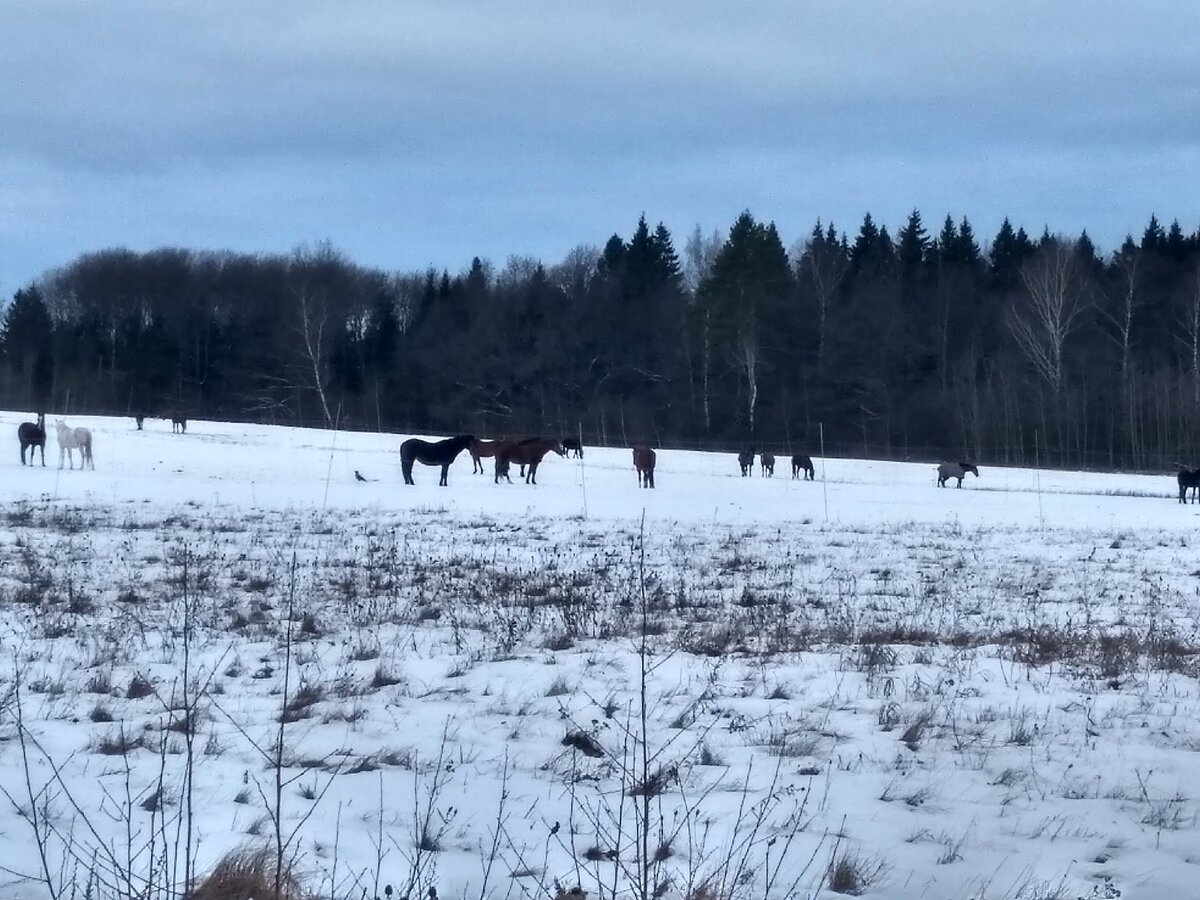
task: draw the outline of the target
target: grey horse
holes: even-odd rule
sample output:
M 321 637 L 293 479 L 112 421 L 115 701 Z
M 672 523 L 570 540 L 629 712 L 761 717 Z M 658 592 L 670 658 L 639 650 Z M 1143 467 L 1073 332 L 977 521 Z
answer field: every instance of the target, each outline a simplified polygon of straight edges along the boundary
M 978 466 L 965 462 L 944 462 L 937 467 L 938 478 L 937 486 L 944 487 L 947 480 L 953 478 L 957 479 L 957 487 L 961 488 L 963 478 L 969 472 L 979 477 Z

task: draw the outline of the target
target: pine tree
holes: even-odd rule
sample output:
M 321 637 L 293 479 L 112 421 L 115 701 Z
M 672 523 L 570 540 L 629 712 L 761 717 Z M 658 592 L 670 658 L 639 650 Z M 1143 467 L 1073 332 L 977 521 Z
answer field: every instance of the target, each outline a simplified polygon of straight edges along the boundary
M 24 390 L 25 403 L 39 410 L 44 410 L 49 400 L 53 377 L 52 356 L 52 324 L 48 310 L 38 287 L 32 284 L 26 288 L 18 290 L 3 316 L 1 340 L 4 357 L 19 376 Z

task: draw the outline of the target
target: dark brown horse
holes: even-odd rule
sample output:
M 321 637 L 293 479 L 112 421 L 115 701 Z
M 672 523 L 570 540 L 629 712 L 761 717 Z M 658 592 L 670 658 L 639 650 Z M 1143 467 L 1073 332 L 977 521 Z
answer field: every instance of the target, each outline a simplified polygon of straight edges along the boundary
M 583 458 L 583 448 L 578 438 L 563 438 L 562 443 L 564 450 L 568 455 L 572 455 L 576 458 Z
M 752 474 L 752 470 L 756 453 L 756 449 L 752 446 L 746 450 L 738 453 L 738 462 L 741 469 L 742 476 L 745 477 Z
M 814 480 L 815 472 L 812 460 L 807 454 L 794 454 L 791 459 L 792 465 L 792 475 L 793 479 L 800 477 L 802 471 L 804 475 L 804 480 Z
M 505 442 L 498 440 L 491 441 L 477 439 L 472 442 L 469 449 L 473 462 L 473 473 L 484 473 L 484 467 L 481 462 L 482 458 L 494 457 L 497 451 Z
M 528 467 L 528 472 L 525 476 L 526 484 L 536 484 L 536 474 L 537 468 L 545 454 L 552 451 L 561 456 L 566 456 L 560 439 L 548 438 L 532 438 L 517 443 L 507 442 L 495 454 L 495 473 L 494 480 L 497 484 L 500 477 L 504 477 L 511 483 L 509 475 L 509 467 L 512 462 L 524 467 Z
M 773 454 L 768 452 L 763 452 L 760 457 L 761 473 L 764 476 L 773 476 L 775 463 L 775 458 Z
M 29 447 L 29 466 L 34 464 L 34 450 L 40 447 L 43 467 L 45 466 L 44 454 L 46 437 L 44 413 L 38 413 L 36 424 L 31 422 L 22 422 L 18 428 L 18 438 L 20 443 L 21 457 L 21 463 L 25 466 L 25 451 Z
M 654 472 L 656 461 L 656 454 L 653 449 L 642 447 L 637 447 L 632 450 L 634 466 L 637 472 L 640 487 L 654 489 Z
M 1190 488 L 1192 492 L 1192 503 L 1196 502 L 1198 493 L 1200 495 L 1200 469 L 1191 470 L 1184 468 L 1180 468 L 1177 478 L 1179 491 L 1179 503 L 1187 503 L 1187 494 Z
M 461 451 L 469 447 L 476 439 L 471 435 L 461 435 L 438 442 L 430 442 L 415 438 L 404 441 L 400 447 L 402 471 L 405 483 L 413 486 L 412 470 L 414 462 L 418 461 L 426 465 L 442 467 L 439 486 L 447 486 L 448 468 Z
M 170 416 L 172 423 L 172 429 L 173 433 L 186 433 L 187 427 L 187 419 L 181 414 L 173 414 Z

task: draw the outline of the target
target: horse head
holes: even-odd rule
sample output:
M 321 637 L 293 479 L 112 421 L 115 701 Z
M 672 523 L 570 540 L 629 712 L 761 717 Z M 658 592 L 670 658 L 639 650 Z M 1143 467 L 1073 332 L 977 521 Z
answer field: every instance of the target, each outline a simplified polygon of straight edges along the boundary
M 561 457 L 565 457 L 566 451 L 561 440 L 556 440 L 550 448 Z

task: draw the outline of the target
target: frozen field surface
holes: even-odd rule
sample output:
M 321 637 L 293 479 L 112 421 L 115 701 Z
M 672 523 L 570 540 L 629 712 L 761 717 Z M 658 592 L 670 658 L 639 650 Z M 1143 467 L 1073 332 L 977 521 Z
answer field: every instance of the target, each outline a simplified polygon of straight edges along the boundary
M 400 478 L 399 437 L 194 421 L 179 435 L 163 420 L 71 418 L 94 432 L 96 471 L 60 470 L 51 416 L 46 467 L 19 465 L 15 413 L 0 413 L 11 451 L 0 487 L 0 897 L 82 896 L 91 873 L 94 897 L 163 896 L 184 881 L 188 855 L 201 875 L 233 848 L 281 845 L 296 871 L 324 898 L 419 897 L 435 886 L 439 898 L 547 897 L 578 884 L 594 897 L 769 898 L 861 895 L 911 900 L 1200 897 L 1200 560 L 1194 548 L 1200 505 L 1176 503 L 1174 478 L 981 467 L 960 489 L 937 489 L 933 464 L 815 459 L 817 482 L 794 481 L 782 456 L 773 478 L 741 478 L 733 455 L 659 450 L 655 490 L 639 490 L 628 450 L 587 449 L 583 461 L 547 456 L 535 485 L 495 484 L 462 454 L 441 489 L 436 469 L 417 466 L 413 488 Z

